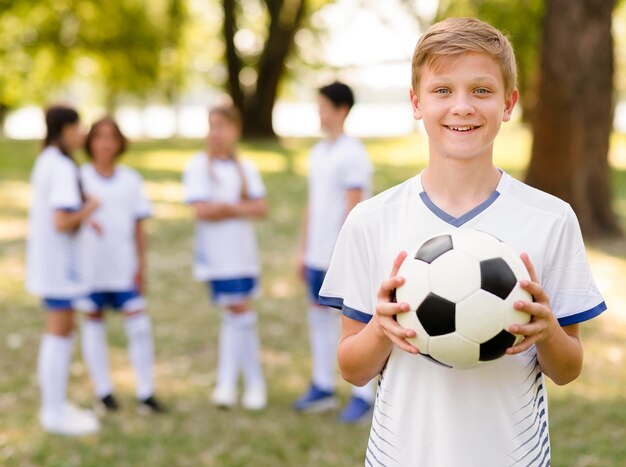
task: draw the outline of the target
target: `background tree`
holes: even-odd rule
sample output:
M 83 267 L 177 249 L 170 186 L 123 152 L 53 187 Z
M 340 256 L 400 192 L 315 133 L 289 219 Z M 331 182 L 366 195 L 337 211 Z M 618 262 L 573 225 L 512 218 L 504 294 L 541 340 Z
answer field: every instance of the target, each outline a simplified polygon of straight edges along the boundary
M 592 236 L 614 234 L 621 231 L 612 207 L 610 171 L 608 159 L 609 139 L 612 130 L 613 48 L 611 29 L 614 0 L 546 0 L 546 13 L 544 22 L 537 104 L 532 121 L 533 140 L 532 155 L 527 175 L 527 183 L 554 194 L 569 202 L 577 213 L 583 232 Z
M 275 136 L 272 121 L 272 112 L 277 97 L 280 84 L 285 72 L 286 60 L 293 51 L 295 35 L 302 25 L 310 2 L 306 0 L 265 0 L 258 2 L 239 0 L 223 0 L 223 35 L 226 51 L 225 56 L 228 70 L 227 89 L 235 104 L 243 111 L 244 136 L 265 137 Z

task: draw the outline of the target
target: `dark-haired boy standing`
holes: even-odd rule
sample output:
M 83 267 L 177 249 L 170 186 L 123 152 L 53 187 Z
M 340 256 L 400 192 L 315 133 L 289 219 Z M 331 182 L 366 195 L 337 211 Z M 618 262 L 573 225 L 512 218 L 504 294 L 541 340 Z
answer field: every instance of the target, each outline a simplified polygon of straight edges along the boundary
M 318 98 L 320 125 L 325 137 L 312 148 L 309 157 L 308 180 L 308 202 L 298 256 L 298 271 L 307 284 L 309 304 L 308 315 L 312 361 L 312 380 L 308 391 L 294 403 L 294 409 L 303 412 L 319 412 L 337 407 L 336 388 L 336 352 L 340 329 L 340 315 L 332 309 L 318 304 L 318 294 L 330 262 L 336 239 L 347 215 L 356 204 L 371 195 L 371 176 L 372 170 L 365 147 L 360 141 L 344 134 L 344 123 L 354 103 L 354 97 L 351 89 L 343 83 L 335 82 L 320 88 Z M 374 397 L 373 380 L 362 387 L 353 387 L 351 400 L 339 416 L 339 420 L 348 423 L 364 421 L 370 416 Z

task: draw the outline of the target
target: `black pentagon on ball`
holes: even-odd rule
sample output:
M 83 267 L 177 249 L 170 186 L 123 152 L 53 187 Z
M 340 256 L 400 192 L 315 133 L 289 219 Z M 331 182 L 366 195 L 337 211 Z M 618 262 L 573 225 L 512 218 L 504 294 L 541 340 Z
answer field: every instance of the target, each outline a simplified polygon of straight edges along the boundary
M 427 334 L 432 337 L 448 334 L 454 332 L 456 328 L 455 323 L 455 304 L 431 292 L 422 302 L 418 307 L 416 311 L 417 317 Z
M 497 335 L 480 345 L 479 356 L 479 360 L 484 362 L 497 359 L 504 355 L 506 349 L 514 344 L 516 336 L 504 330 Z
M 505 300 L 517 284 L 517 278 L 505 260 L 501 258 L 495 258 L 486 260 L 480 262 L 481 284 L 481 289 L 491 293 Z
M 448 251 L 453 249 L 452 239 L 450 235 L 440 235 L 432 238 L 423 243 L 418 250 L 415 256 L 415 259 L 423 261 L 429 264 Z

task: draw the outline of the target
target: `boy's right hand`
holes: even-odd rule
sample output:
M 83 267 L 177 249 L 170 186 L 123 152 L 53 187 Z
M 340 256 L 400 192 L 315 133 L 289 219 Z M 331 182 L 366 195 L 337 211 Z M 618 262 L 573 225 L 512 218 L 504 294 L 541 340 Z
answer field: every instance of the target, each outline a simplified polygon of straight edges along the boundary
M 398 275 L 399 268 L 408 254 L 404 251 L 398 254 L 394 261 L 390 277 L 383 282 L 378 290 L 377 297 L 376 316 L 380 327 L 385 336 L 396 346 L 405 351 L 414 354 L 420 353 L 418 349 L 406 341 L 407 338 L 412 338 L 416 336 L 416 332 L 402 327 L 395 319 L 395 314 L 408 312 L 410 308 L 406 302 L 397 303 L 392 299 L 395 289 L 404 284 L 405 279 Z

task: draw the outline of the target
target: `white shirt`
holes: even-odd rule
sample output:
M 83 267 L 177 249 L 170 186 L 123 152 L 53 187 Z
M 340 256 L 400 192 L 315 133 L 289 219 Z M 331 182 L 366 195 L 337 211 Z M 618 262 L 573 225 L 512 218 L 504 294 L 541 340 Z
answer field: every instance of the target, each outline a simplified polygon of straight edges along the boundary
M 44 149 L 35 162 L 31 175 L 31 197 L 26 257 L 26 287 L 29 292 L 42 297 L 54 299 L 67 299 L 78 298 L 87 292 L 82 263 L 79 254 L 79 245 L 82 240 L 81 230 L 74 233 L 61 232 L 56 229 L 54 223 L 55 210 L 79 210 L 82 204 L 78 183 L 78 169 L 74 162 L 60 152 L 57 148 L 50 146 Z
M 202 281 L 218 279 L 233 279 L 247 277 L 257 277 L 260 273 L 256 239 L 253 222 L 248 219 L 233 218 L 219 221 L 202 220 L 196 223 L 196 233 L 193 271 L 195 280 Z M 212 202 L 235 203 L 240 200 L 242 183 L 240 173 L 234 160 L 224 160 L 216 159 L 211 161 L 210 168 L 207 153 L 199 152 L 188 163 L 184 173 L 184 202 L 191 203 L 199 201 Z M 246 180 L 249 197 L 253 199 L 265 198 L 265 189 L 261 177 L 252 163 L 244 160 L 240 162 Z
M 320 303 L 342 307 L 345 315 L 366 323 L 375 311 L 377 291 L 382 281 L 389 276 L 393 261 L 401 250 L 409 251 L 428 237 L 454 227 L 480 230 L 491 234 L 508 244 L 518 253 L 527 252 L 550 299 L 552 310 L 562 326 L 572 324 L 592 318 L 607 308 L 592 278 L 577 220 L 570 206 L 557 198 L 532 188 L 503 173 L 495 193 L 486 201 L 460 218 L 453 218 L 437 208 L 423 191 L 419 175 L 359 205 L 349 216 L 338 240 L 331 265 L 320 293 Z M 523 354 L 508 356 L 475 369 L 455 370 L 440 366 L 419 355 L 412 355 L 394 347 L 381 376 L 366 456 L 368 465 L 407 466 L 546 466 L 550 460 L 546 390 L 534 346 Z
M 326 270 L 329 266 L 336 240 L 346 215 L 346 191 L 350 189 L 362 189 L 364 199 L 371 196 L 371 180 L 372 168 L 365 148 L 359 140 L 342 134 L 336 141 L 323 140 L 317 143 L 312 149 L 309 156 L 308 183 L 308 219 L 305 264 L 312 269 Z
M 135 240 L 136 221 L 152 216 L 151 204 L 143 193 L 143 180 L 137 171 L 123 165 L 117 165 L 112 176 L 107 178 L 99 174 L 90 163 L 82 166 L 80 172 L 85 193 L 98 199 L 100 204 L 91 217 L 102 227 L 101 235 L 89 227 L 85 228 L 86 243 L 83 254 L 88 268 L 89 280 L 92 291 L 126 291 L 134 289 L 134 279 L 138 266 L 138 257 Z

